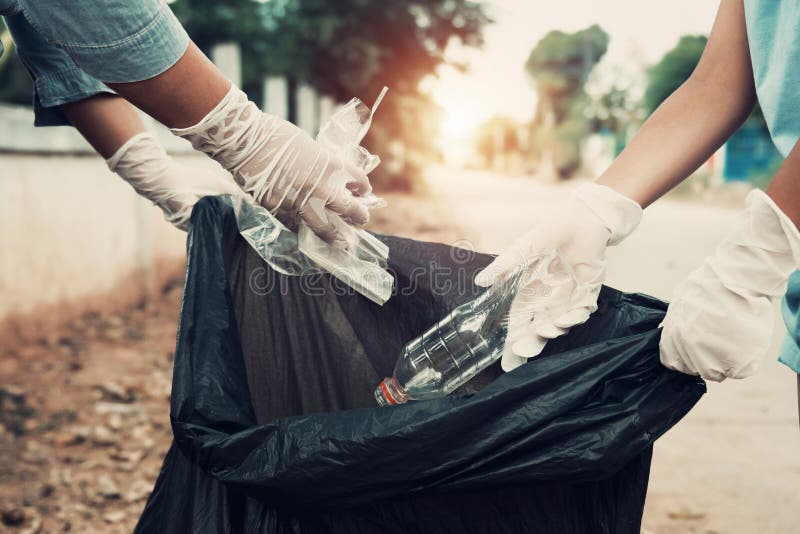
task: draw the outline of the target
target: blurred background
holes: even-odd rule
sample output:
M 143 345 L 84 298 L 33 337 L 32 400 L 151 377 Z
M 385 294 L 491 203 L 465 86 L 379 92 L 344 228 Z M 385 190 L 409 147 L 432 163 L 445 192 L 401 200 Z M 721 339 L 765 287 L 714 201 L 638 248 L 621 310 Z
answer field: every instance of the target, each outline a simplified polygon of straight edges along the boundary
M 461 0 L 398 1 L 246 0 L 226 1 L 176 0 L 170 4 L 197 44 L 264 109 L 281 115 L 313 132 L 337 104 L 356 97 L 371 103 L 384 85 L 392 90 L 367 140 L 371 149 L 386 161 L 372 179 L 382 189 L 416 191 L 424 187 L 424 171 L 432 164 L 444 162 L 458 167 L 528 175 L 538 180 L 561 180 L 598 174 L 625 145 L 648 115 L 688 77 L 701 55 L 716 5 L 678 2 L 667 7 L 617 0 L 597 6 L 588 1 L 572 0 L 553 6 L 521 1 L 472 2 Z M 744 127 L 697 177 L 709 185 L 744 180 L 759 183 L 770 177 L 778 157 L 769 140 L 763 117 L 757 109 Z M 32 87 L 24 67 L 12 53 L 4 55 L 0 64 L 0 103 L 29 105 Z M 2 39 L 13 48 L 9 34 Z
M 497 252 L 537 222 L 546 230 L 547 217 L 574 186 L 601 173 L 658 105 L 689 76 L 700 57 L 716 11 L 717 2 L 611 0 L 607 1 L 453 0 L 176 0 L 170 5 L 199 47 L 264 110 L 285 117 L 313 134 L 338 105 L 356 96 L 371 105 L 384 85 L 390 88 L 364 144 L 384 161 L 371 177 L 378 193 L 386 197 L 390 206 L 374 213 L 370 229 Z M 0 515 L 2 525 L 32 532 L 127 532 L 138 517 L 170 439 L 168 408 L 171 362 L 184 265 L 185 235 L 163 221 L 158 210 L 136 196 L 71 128 L 34 129 L 30 106 L 32 85 L 5 28 L 0 26 L 7 52 L 0 58 L 0 413 Z M 800 528 L 800 465 L 794 375 L 770 359 L 759 375 L 742 383 L 715 384 L 691 415 L 657 443 L 643 532 L 792 532 Z M 741 129 L 687 181 L 647 211 L 640 229 L 610 255 L 609 285 L 668 299 L 676 284 L 713 251 L 751 187 L 765 185 L 781 162 L 757 108 Z M 196 167 L 215 166 L 153 121 L 149 123 L 174 156 Z

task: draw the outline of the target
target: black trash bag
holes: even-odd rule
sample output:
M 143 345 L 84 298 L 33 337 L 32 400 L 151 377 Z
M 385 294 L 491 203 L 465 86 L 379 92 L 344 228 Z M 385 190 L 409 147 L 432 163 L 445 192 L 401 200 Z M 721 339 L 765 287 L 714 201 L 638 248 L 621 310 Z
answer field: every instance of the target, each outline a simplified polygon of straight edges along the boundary
M 589 321 L 550 343 L 542 355 L 506 375 L 495 364 L 450 397 L 387 408 L 376 408 L 373 392 L 380 380 L 391 373 L 402 346 L 454 307 L 475 297 L 481 291 L 472 284 L 473 275 L 491 260 L 489 256 L 446 246 L 384 236 L 397 293 L 381 308 L 324 274 L 289 278 L 273 272 L 239 236 L 233 211 L 226 197 L 204 199 L 195 207 L 188 243 L 188 263 L 175 360 L 171 412 L 174 441 L 137 527 L 137 532 L 316 533 L 639 533 L 653 442 L 686 414 L 706 390 L 702 380 L 662 368 L 658 355 L 659 325 L 667 306 L 654 298 L 602 288 L 598 310 Z

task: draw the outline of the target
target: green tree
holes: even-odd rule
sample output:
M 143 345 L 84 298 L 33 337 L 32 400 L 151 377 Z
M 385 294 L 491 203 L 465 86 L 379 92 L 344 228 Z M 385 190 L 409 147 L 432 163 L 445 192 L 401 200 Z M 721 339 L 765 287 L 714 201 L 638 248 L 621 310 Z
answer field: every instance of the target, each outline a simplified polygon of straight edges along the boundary
M 16 104 L 30 105 L 32 101 L 33 84 L 28 73 L 15 53 L 15 47 L 9 31 L 0 24 L 0 39 L 4 46 L 5 50 L 2 56 L 0 56 L 0 102 L 4 102 Z
M 632 98 L 628 86 L 621 86 L 617 80 L 600 93 L 593 96 L 588 107 L 588 112 L 590 123 L 590 131 L 612 135 L 614 140 L 614 155 L 618 154 L 623 150 L 632 127 L 641 123 L 642 117 L 641 102 Z
M 540 40 L 531 53 L 526 63 L 525 68 L 536 89 L 538 97 L 537 109 L 532 127 L 533 157 L 543 166 L 551 166 L 558 177 L 569 178 L 580 168 L 580 144 L 587 131 L 586 107 L 587 101 L 585 86 L 591 71 L 604 55 L 608 47 L 609 37 L 599 26 L 595 25 L 571 34 L 554 30 Z
M 284 75 L 291 81 L 310 83 L 319 91 L 344 101 L 356 96 L 369 104 L 384 85 L 390 86 L 390 93 L 381 108 L 366 143 L 372 151 L 382 154 L 389 150 L 387 143 L 402 143 L 405 164 L 386 176 L 388 166 L 380 167 L 373 178 L 410 188 L 412 183 L 402 184 L 403 176 L 412 179 L 426 160 L 436 156 L 433 126 L 438 116 L 436 106 L 418 91 L 419 83 L 445 61 L 445 48 L 454 40 L 469 46 L 481 46 L 483 28 L 490 20 L 482 3 L 469 0 L 343 0 L 335 3 L 325 0 L 233 0 L 222 5 L 214 0 L 179 0 L 172 6 L 195 41 L 206 51 L 216 42 L 235 41 L 242 46 L 244 90 L 257 98 L 264 75 Z
M 385 84 L 392 89 L 381 108 L 366 143 L 373 152 L 383 155 L 389 153 L 402 154 L 401 164 L 380 166 L 373 179 L 409 189 L 415 185 L 414 177 L 426 162 L 438 156 L 434 143 L 440 110 L 430 99 L 419 93 L 418 87 L 423 78 L 433 74 L 445 60 L 445 49 L 450 43 L 459 42 L 467 46 L 479 46 L 483 43 L 482 30 L 491 21 L 482 2 L 470 0 L 298 0 L 178 0 L 170 5 L 196 43 L 207 53 L 215 43 L 234 41 L 242 47 L 243 88 L 256 102 L 260 102 L 263 76 L 284 74 L 292 83 L 305 82 L 343 102 L 355 96 L 370 104 Z M 13 58 L 0 71 L 0 99 L 30 102 L 30 83 L 18 60 Z
M 6 29 L 0 27 L 0 53 L 2 53 L 4 49 L 10 49 L 13 45 L 13 40 L 11 39 L 10 32 Z M 0 70 L 1 72 L 7 61 L 9 56 L 6 54 L 2 54 L 0 57 Z
M 647 85 L 643 99 L 642 106 L 648 116 L 665 100 L 689 78 L 699 62 L 708 39 L 701 35 L 688 35 L 680 38 L 677 44 L 663 56 L 661 60 L 650 68 L 647 73 Z M 757 103 L 747 121 L 756 124 L 767 132 L 767 126 L 760 107 Z
M 630 122 L 632 112 L 629 92 L 617 85 L 612 85 L 608 90 L 601 94 L 591 102 L 589 112 L 591 118 L 593 123 L 591 129 L 593 131 L 607 131 L 617 135 L 621 134 Z
M 687 80 L 694 70 L 699 61 L 708 39 L 701 35 L 688 35 L 680 38 L 676 46 L 667 52 L 660 61 L 647 70 L 647 85 L 642 104 L 647 115 L 651 114 L 657 107 Z

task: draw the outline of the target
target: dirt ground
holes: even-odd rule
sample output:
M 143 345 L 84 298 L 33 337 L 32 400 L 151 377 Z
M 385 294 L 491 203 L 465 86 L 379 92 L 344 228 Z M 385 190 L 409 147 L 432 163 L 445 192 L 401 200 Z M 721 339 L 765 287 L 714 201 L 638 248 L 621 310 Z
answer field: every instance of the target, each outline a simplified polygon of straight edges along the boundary
M 173 354 L 182 283 L 175 279 L 154 302 L 110 316 L 85 315 L 50 340 L 23 345 L 0 357 L 0 532 L 54 533 L 58 532 L 103 533 L 130 532 L 146 501 L 171 438 L 168 413 Z M 800 525 L 798 437 L 793 391 L 784 369 L 774 363 L 744 387 L 714 387 L 694 412 L 657 444 L 643 529 L 649 534 L 702 533 L 798 532 L 792 527 Z M 376 212 L 371 228 L 377 231 L 497 251 L 559 200 L 569 188 L 531 185 L 529 181 L 439 172 L 428 199 L 390 195 L 390 208 Z M 731 210 L 673 204 L 652 213 L 626 247 L 614 251 L 609 276 L 614 286 L 668 297 L 674 283 L 696 265 L 731 220 Z M 674 219 L 691 231 L 691 236 L 675 232 Z
M 708 392 L 685 418 L 655 444 L 642 530 L 643 534 L 780 534 L 800 532 L 800 431 L 798 427 L 796 374 L 777 361 L 778 346 L 785 331 L 776 305 L 772 345 L 759 372 L 752 378 L 708 384 Z M 646 293 L 669 301 L 676 286 L 712 252 L 744 205 L 745 187 L 728 187 L 721 190 L 694 191 L 668 196 L 647 209 L 639 228 L 621 244 L 608 250 L 607 284 L 622 290 Z M 525 177 L 500 176 L 492 173 L 441 168 L 432 170 L 429 181 L 434 198 L 444 199 L 462 241 L 484 252 L 499 252 L 517 236 L 537 224 L 546 232 L 555 212 L 578 181 L 561 184 L 542 184 Z
M 124 533 L 132 530 L 149 495 L 171 440 L 169 405 L 173 355 L 183 280 L 177 279 L 170 282 L 157 300 L 111 316 L 84 315 L 57 335 L 16 348 L 0 357 L 0 532 L 29 533 Z M 429 199 L 414 199 L 400 195 L 390 197 L 391 209 L 376 213 L 371 228 L 377 231 L 443 242 L 455 242 L 457 230 L 447 222 L 443 210 Z
M 171 438 L 168 413 L 173 352 L 181 290 L 177 283 L 156 302 L 109 317 L 86 315 L 64 331 L 55 343 L 37 343 L 20 347 L 0 360 L 0 455 L 0 523 L 12 532 L 48 533 L 65 532 L 130 532 L 151 490 Z

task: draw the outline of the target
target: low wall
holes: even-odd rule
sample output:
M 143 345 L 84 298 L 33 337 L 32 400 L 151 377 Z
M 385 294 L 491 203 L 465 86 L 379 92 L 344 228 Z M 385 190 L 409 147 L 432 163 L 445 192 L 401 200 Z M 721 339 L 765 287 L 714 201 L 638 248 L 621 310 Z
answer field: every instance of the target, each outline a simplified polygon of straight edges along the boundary
M 135 194 L 127 184 L 108 170 L 103 160 L 94 154 L 76 133 L 68 128 L 35 129 L 24 125 L 26 110 L 19 111 L 17 121 L 9 121 L 8 108 L 0 110 L 0 350 L 16 344 L 20 338 L 52 339 L 59 326 L 85 312 L 118 309 L 141 301 L 154 291 L 160 290 L 166 280 L 181 276 L 185 260 L 185 234 L 164 221 L 160 210 Z M 195 153 L 190 156 L 182 146 L 168 141 L 172 150 L 186 165 L 220 169 L 215 163 Z M 11 152 L 13 143 L 21 145 Z
M 33 128 L 33 113 L 29 107 L 0 104 L 0 152 L 17 153 L 65 154 L 74 155 L 79 154 L 92 155 L 96 154 L 91 147 L 73 127 L 55 127 Z M 190 154 L 194 151 L 188 142 L 171 134 L 166 127 L 158 123 L 148 116 L 142 113 L 141 117 L 145 123 L 156 135 L 169 152 L 175 154 Z

